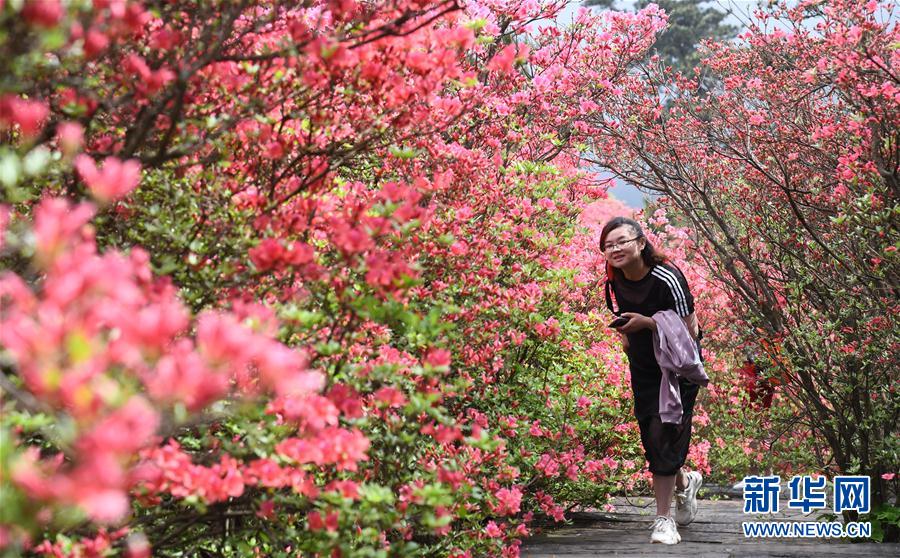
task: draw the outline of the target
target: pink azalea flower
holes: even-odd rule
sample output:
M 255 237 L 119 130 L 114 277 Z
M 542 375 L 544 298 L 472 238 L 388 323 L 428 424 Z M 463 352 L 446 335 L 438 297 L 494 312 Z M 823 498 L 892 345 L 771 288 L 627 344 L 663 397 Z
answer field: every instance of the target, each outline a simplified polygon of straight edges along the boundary
M 435 430 L 434 438 L 438 443 L 445 444 L 449 444 L 461 439 L 463 438 L 461 431 L 456 427 L 444 425 L 438 425 Z
M 527 45 L 508 45 L 492 58 L 488 66 L 490 69 L 505 73 L 511 72 L 517 59 L 527 57 L 529 49 Z
M 284 146 L 280 142 L 276 141 L 271 141 L 266 145 L 263 153 L 264 157 L 273 160 L 282 158 L 284 154 Z
M 320 512 L 316 511 L 310 511 L 307 516 L 307 523 L 309 531 L 319 531 L 325 528 L 325 524 L 321 516 Z
M 385 386 L 378 389 L 373 395 L 376 401 L 378 401 L 390 407 L 400 407 L 406 404 L 406 399 L 402 392 L 401 392 L 395 388 L 389 386 Z
M 496 491 L 493 496 L 498 499 L 499 503 L 496 509 L 496 513 L 503 515 L 513 515 L 519 513 L 523 494 L 521 490 L 516 486 L 511 488 L 502 488 Z
M 434 348 L 429 350 L 425 357 L 425 363 L 434 368 L 448 367 L 451 363 L 451 353 L 445 349 Z
M 131 54 L 125 60 L 123 64 L 123 69 L 136 77 L 136 87 L 139 92 L 145 95 L 151 95 L 159 91 L 175 78 L 175 73 L 166 68 L 161 68 L 157 70 L 151 70 L 143 58 L 135 54 Z
M 342 383 L 335 383 L 328 392 L 327 396 L 346 418 L 359 418 L 363 416 L 362 402 L 358 392 L 354 389 Z
M 556 477 L 559 473 L 559 462 L 548 454 L 542 454 L 535 466 L 535 468 L 546 476 L 551 477 Z
M 439 481 L 448 484 L 456 491 L 465 479 L 465 474 L 461 471 L 452 471 L 440 466 L 437 476 Z
M 485 529 L 485 533 L 488 537 L 495 538 L 501 538 L 503 535 L 502 531 L 494 521 L 489 521 Z
M 61 250 L 72 242 L 77 232 L 94 216 L 94 208 L 89 204 L 70 205 L 67 200 L 59 198 L 49 198 L 42 201 L 36 210 L 34 224 L 34 231 L 39 258 L 51 262 Z
M 92 28 L 87 31 L 84 41 L 83 51 L 87 59 L 92 59 L 96 57 L 108 48 L 110 43 L 109 37 L 105 34 L 97 29 Z
M 329 513 L 328 513 L 325 519 L 325 526 L 327 531 L 332 532 L 336 532 L 339 527 L 339 511 L 334 511 Z
M 266 271 L 277 268 L 278 264 L 284 255 L 285 250 L 281 243 L 275 239 L 271 238 L 266 238 L 255 247 L 249 250 L 249 257 L 259 271 Z
M 158 401 L 182 402 L 190 410 L 198 410 L 225 394 L 229 386 L 227 375 L 209 370 L 202 358 L 194 350 L 189 340 L 183 340 L 177 344 L 172 353 L 163 356 L 157 363 L 155 370 L 149 374 L 145 381 L 149 394 Z
M 84 129 L 82 125 L 76 122 L 67 121 L 60 123 L 57 127 L 57 142 L 63 153 L 70 156 L 75 154 L 81 149 L 84 139 Z
M 455 241 L 451 246 L 450 250 L 453 255 L 460 256 L 465 256 L 468 252 L 468 246 L 465 242 L 461 241 Z
M 0 97 L 0 130 L 11 128 L 17 125 L 23 137 L 32 138 L 41 130 L 49 113 L 48 105 L 44 102 L 24 99 L 12 94 L 7 94 Z
M 315 394 L 310 394 L 302 397 L 289 397 L 279 398 L 270 405 L 270 410 L 277 412 L 282 415 L 288 420 L 297 423 L 302 431 L 312 433 L 317 432 L 330 425 L 337 425 L 339 416 L 339 411 L 330 400 L 325 397 Z
M 342 496 L 346 498 L 357 499 L 359 498 L 358 484 L 351 480 L 340 480 L 338 481 L 332 481 L 326 488 L 333 491 L 340 492 Z
M 97 167 L 93 159 L 83 154 L 77 156 L 75 160 L 75 168 L 88 187 L 95 199 L 103 203 L 117 200 L 125 196 L 139 185 L 141 167 L 139 162 L 135 160 L 122 161 L 115 157 L 106 158 L 101 168 Z
M 275 517 L 275 503 L 271 500 L 264 500 L 259 503 L 259 508 L 256 512 L 256 517 L 259 517 L 263 519 L 271 519 Z
M 302 265 L 313 261 L 315 257 L 315 251 L 311 245 L 301 242 L 293 242 L 284 254 L 284 260 L 292 265 Z
M 126 558 L 151 558 L 152 554 L 150 545 L 145 535 L 141 533 L 134 533 L 128 537 L 127 541 Z
M 101 523 L 113 523 L 117 522 L 127 515 L 130 508 L 128 498 L 124 490 L 116 489 L 106 489 L 87 493 L 78 502 L 79 506 L 95 521 Z
M 132 396 L 124 405 L 99 422 L 89 434 L 85 435 L 79 443 L 79 448 L 87 453 L 98 452 L 111 452 L 123 454 L 132 454 L 147 445 L 155 435 L 159 422 L 159 416 L 147 400 L 140 396 Z
M 60 0 L 26 0 L 25 5 L 21 12 L 22 18 L 31 25 L 44 28 L 52 28 L 58 25 L 63 16 L 63 9 Z

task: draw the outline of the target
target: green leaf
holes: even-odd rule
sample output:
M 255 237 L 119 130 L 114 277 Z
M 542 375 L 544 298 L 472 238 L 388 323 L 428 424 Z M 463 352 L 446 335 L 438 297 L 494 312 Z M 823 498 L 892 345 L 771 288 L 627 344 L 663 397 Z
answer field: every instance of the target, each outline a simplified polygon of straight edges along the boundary
M 388 148 L 391 155 L 400 159 L 407 160 L 415 158 L 418 152 L 413 148 L 407 147 L 399 147 L 395 145 L 392 145 Z
M 39 146 L 28 153 L 23 160 L 23 169 L 26 175 L 31 176 L 36 176 L 42 173 L 51 159 L 51 153 L 45 146 Z
M 0 158 L 0 183 L 8 188 L 15 186 L 19 180 L 21 175 L 21 162 L 16 154 L 6 151 Z
M 386 504 L 391 505 L 395 502 L 395 497 L 393 493 L 389 488 L 380 485 L 367 483 L 359 486 L 359 493 L 362 500 L 374 504 Z
M 66 338 L 66 348 L 70 361 L 74 364 L 78 364 L 87 361 L 92 356 L 92 348 L 89 340 L 80 329 L 76 329 L 68 334 Z
M 43 48 L 48 51 L 53 51 L 58 49 L 65 45 L 67 39 L 63 29 L 59 27 L 55 27 L 42 33 L 41 37 L 43 44 Z

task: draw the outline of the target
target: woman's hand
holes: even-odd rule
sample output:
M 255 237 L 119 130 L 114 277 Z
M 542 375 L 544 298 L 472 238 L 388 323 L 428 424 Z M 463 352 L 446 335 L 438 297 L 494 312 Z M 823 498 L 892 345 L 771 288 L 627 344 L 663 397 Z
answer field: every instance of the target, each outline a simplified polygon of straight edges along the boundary
M 638 313 L 626 312 L 621 314 L 622 317 L 629 318 L 629 321 L 624 325 L 615 329 L 621 333 L 628 334 L 635 333 L 644 329 L 648 329 L 655 330 L 657 325 L 655 321 L 651 318 Z

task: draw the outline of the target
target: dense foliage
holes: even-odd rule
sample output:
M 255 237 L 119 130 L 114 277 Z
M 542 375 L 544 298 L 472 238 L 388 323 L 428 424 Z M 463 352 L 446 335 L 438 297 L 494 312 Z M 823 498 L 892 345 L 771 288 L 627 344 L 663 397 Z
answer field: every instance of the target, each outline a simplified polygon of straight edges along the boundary
M 602 263 L 596 249 L 598 223 L 621 207 L 604 199 L 607 182 L 581 166 L 585 152 L 628 155 L 591 116 L 614 113 L 647 89 L 634 69 L 665 25 L 666 16 L 653 5 L 635 13 L 579 11 L 570 27 L 553 22 L 566 2 L 242 1 L 0 1 L 0 305 L 0 356 L 3 421 L 0 445 L 0 548 L 9 555 L 238 556 L 516 556 L 537 515 L 560 521 L 571 506 L 604 506 L 610 493 L 640 487 L 645 477 L 621 349 L 602 307 Z M 751 425 L 768 419 L 748 408 L 735 413 L 745 394 L 732 383 L 727 358 L 707 352 L 714 386 L 699 412 L 691 465 L 724 478 L 752 470 Z M 728 290 L 705 270 L 695 242 L 661 210 L 645 216 L 650 236 L 687 270 L 705 328 L 729 334 Z M 616 124 L 639 122 L 654 103 L 646 103 Z M 711 455 L 728 465 L 711 472 Z
M 3 7 L 0 181 L 5 192 L 2 297 L 4 428 L 1 544 L 12 554 L 87 555 L 125 551 L 134 556 L 229 555 L 515 555 L 534 511 L 561 521 L 566 505 L 602 505 L 610 491 L 639 482 L 642 468 L 618 343 L 604 332 L 602 313 L 587 303 L 570 250 L 584 204 L 603 195 L 604 183 L 578 169 L 578 145 L 570 139 L 570 124 L 581 110 L 571 100 L 614 84 L 646 49 L 665 18 L 652 8 L 638 14 L 580 15 L 573 26 L 561 30 L 552 21 L 562 3 L 313 2 L 298 7 L 292 2 L 123 2 L 63 3 L 41 1 Z

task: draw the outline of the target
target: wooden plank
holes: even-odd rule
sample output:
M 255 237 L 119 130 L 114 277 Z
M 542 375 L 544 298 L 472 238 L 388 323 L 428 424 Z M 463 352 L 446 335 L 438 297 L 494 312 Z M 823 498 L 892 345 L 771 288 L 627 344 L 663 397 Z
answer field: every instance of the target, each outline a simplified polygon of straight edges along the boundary
M 743 536 L 740 522 L 753 520 L 772 521 L 815 521 L 815 515 L 805 516 L 797 510 L 783 508 L 779 514 L 756 517 L 744 514 L 742 500 L 701 501 L 699 517 L 690 525 L 679 529 L 682 539 L 681 544 L 670 546 L 651 544 L 649 526 L 655 514 L 655 506 L 650 499 L 619 499 L 614 500 L 615 513 L 587 510 L 574 513 L 571 525 L 545 530 L 526 541 L 522 548 L 522 558 L 585 558 L 595 556 L 669 556 L 675 558 L 699 558 L 729 556 L 753 556 L 778 558 L 841 557 L 855 558 L 887 556 L 900 557 L 900 544 L 855 543 L 834 539 L 750 539 Z

